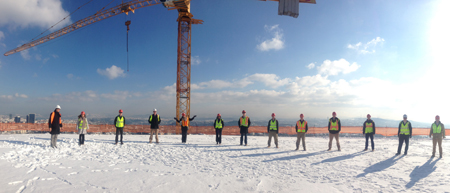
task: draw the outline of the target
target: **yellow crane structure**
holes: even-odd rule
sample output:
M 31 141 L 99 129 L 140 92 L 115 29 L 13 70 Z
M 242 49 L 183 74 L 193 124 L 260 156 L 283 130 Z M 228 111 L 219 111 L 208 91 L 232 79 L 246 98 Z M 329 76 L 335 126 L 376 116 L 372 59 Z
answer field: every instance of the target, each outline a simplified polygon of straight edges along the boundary
M 130 0 L 114 7 L 99 11 L 93 15 L 85 18 L 54 32 L 40 38 L 24 44 L 3 54 L 7 56 L 30 48 L 44 43 L 89 25 L 120 14 L 124 13 L 128 15 L 129 11 L 134 13 L 136 9 L 138 9 L 155 5 L 162 4 L 169 10 L 178 10 L 178 37 L 177 60 L 177 74 L 176 91 L 177 95 L 176 114 L 178 120 L 183 112 L 188 117 L 190 117 L 190 100 L 191 54 L 191 28 L 192 24 L 202 24 L 204 21 L 197 19 L 193 19 L 193 16 L 190 11 L 190 6 L 191 0 Z M 316 4 L 315 0 L 297 0 L 301 3 L 311 3 Z M 259 0 L 262 1 L 281 1 L 279 0 Z M 126 23 L 127 27 L 131 24 L 128 20 Z M 181 131 L 177 131 L 178 134 Z

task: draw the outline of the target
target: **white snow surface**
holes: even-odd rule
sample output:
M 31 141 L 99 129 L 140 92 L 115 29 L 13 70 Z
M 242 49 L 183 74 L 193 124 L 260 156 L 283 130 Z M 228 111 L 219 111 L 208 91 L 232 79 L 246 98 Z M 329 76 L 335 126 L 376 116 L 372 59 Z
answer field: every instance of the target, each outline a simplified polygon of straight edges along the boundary
M 50 134 L 2 134 L 0 138 L 0 192 L 165 192 L 322 192 L 450 192 L 450 144 L 448 140 L 443 141 L 444 159 L 431 158 L 432 144 L 431 139 L 411 139 L 408 156 L 395 156 L 398 143 L 397 138 L 375 138 L 375 152 L 363 152 L 365 138 L 340 138 L 342 151 L 337 151 L 334 142 L 332 151 L 328 152 L 328 137 L 306 137 L 307 151 L 294 151 L 296 137 L 279 137 L 280 148 L 267 148 L 268 136 L 248 136 L 248 146 L 239 146 L 239 136 L 223 136 L 222 145 L 215 145 L 215 135 L 188 135 L 187 144 L 181 144 L 181 135 L 160 135 L 160 144 L 148 143 L 149 135 L 124 135 L 124 145 L 114 145 L 114 135 L 100 135 L 96 134 L 86 135 L 85 146 L 78 146 L 78 134 L 59 134 L 58 149 L 50 148 Z

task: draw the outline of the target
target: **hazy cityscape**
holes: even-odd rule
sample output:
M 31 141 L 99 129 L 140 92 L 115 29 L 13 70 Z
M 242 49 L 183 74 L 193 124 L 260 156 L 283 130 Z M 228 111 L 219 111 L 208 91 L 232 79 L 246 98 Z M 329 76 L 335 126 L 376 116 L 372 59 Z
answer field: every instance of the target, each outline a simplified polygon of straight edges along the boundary
M 17 115 L 10 114 L 6 115 L 0 115 L 0 123 L 48 123 L 48 117 L 44 117 L 40 115 L 33 114 L 25 115 Z M 144 125 L 148 124 L 148 117 L 144 115 L 140 116 L 126 117 L 126 124 L 135 125 Z M 401 120 L 393 120 L 373 118 L 377 127 L 398 127 L 398 125 Z M 89 118 L 88 116 L 89 123 L 94 125 L 107 124 L 113 124 L 114 117 L 99 117 Z M 192 126 L 212 126 L 213 124 L 214 118 L 207 118 L 197 117 L 191 123 Z M 329 117 L 322 119 L 314 118 L 310 119 L 306 119 L 310 127 L 323 127 L 327 126 Z M 364 118 L 355 118 L 351 119 L 341 119 L 342 126 L 361 126 L 366 119 Z M 280 118 L 279 121 L 280 126 L 295 126 L 297 119 L 284 119 Z M 237 126 L 237 122 L 238 118 L 223 117 L 226 126 Z M 166 118 L 161 116 L 161 125 L 176 125 L 175 121 L 172 117 Z M 415 122 L 410 120 L 413 126 L 417 128 L 428 128 L 432 123 Z M 253 126 L 266 126 L 269 119 L 265 120 L 258 119 L 254 120 L 251 120 Z M 76 115 L 71 117 L 63 117 L 63 123 L 71 123 L 75 124 L 77 120 Z

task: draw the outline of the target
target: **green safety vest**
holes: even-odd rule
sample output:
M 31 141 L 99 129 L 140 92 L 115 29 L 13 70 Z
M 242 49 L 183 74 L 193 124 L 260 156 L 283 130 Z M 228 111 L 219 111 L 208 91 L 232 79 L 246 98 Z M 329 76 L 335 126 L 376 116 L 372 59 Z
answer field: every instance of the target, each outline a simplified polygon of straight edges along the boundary
M 405 126 L 403 122 L 403 121 L 399 124 L 401 124 L 400 130 L 400 134 L 406 135 L 410 135 L 409 124 L 411 123 L 408 121 Z
M 249 119 L 246 115 L 245 119 L 241 117 L 240 120 L 240 124 L 241 122 L 240 126 L 248 127 L 248 119 Z
M 152 121 L 153 115 L 151 115 L 149 119 L 150 123 Z M 157 115 L 158 119 L 158 121 L 160 121 L 160 117 L 161 116 Z
M 220 119 L 216 119 L 215 124 L 215 128 L 218 129 L 222 129 L 223 125 L 222 124 L 222 119 L 218 120 Z
M 330 124 L 331 122 L 330 126 L 330 130 L 339 130 L 339 124 L 338 123 L 339 119 L 336 119 L 335 123 L 334 121 L 333 123 L 331 118 L 330 120 Z
M 306 126 L 307 122 L 305 121 L 304 120 L 302 124 L 300 121 L 301 120 L 297 121 L 297 132 L 304 133 L 306 132 Z
M 433 133 L 439 133 L 437 134 L 441 133 L 442 129 L 441 128 L 441 124 L 440 124 L 437 126 L 434 122 L 432 126 L 433 130 Z
M 80 121 L 78 128 L 78 129 L 82 130 L 80 129 L 85 129 L 87 128 L 82 128 L 83 124 L 83 120 L 79 119 Z
M 116 123 L 116 127 L 122 128 L 123 126 L 124 128 L 124 117 L 120 118 L 122 117 L 117 117 Z
M 278 128 L 277 127 L 276 121 L 277 122 L 276 120 L 272 121 L 271 119 L 270 124 L 269 130 L 274 130 L 275 132 Z
M 373 133 L 373 123 L 366 123 L 365 133 L 367 134 L 368 133 Z

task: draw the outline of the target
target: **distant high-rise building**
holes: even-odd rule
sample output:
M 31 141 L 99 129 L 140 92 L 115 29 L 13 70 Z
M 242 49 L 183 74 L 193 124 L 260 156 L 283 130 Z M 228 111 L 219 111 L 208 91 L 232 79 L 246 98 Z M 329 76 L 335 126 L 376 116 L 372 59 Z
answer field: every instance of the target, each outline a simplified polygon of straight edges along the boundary
M 29 116 L 27 114 L 26 119 L 26 123 L 29 123 Z
M 11 114 L 9 114 L 9 119 L 12 119 L 13 117 L 13 115 Z
M 16 116 L 14 119 L 15 124 L 16 123 L 20 123 L 20 116 Z
M 35 123 L 35 114 L 30 114 L 26 117 L 28 117 L 27 122 L 28 123 Z

